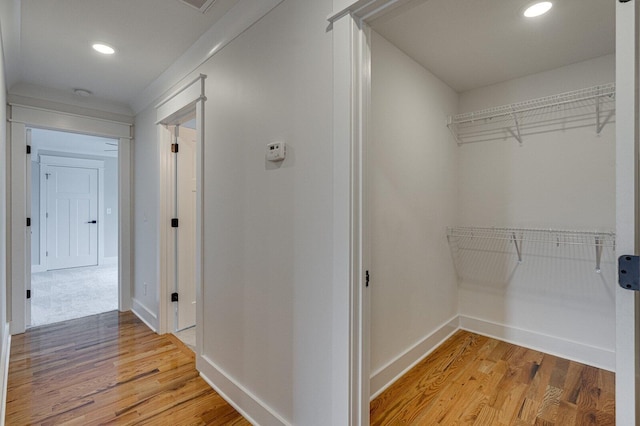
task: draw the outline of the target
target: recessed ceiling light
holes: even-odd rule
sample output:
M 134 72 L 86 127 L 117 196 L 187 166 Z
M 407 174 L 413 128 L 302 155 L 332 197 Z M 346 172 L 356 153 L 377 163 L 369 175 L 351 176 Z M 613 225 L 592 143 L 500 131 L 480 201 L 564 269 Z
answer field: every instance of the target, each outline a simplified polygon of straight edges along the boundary
M 96 43 L 92 45 L 93 49 L 100 53 L 107 55 L 111 55 L 115 53 L 115 49 L 108 45 L 101 43 Z
M 533 4 L 526 8 L 524 12 L 524 16 L 530 18 L 539 16 L 544 14 L 548 12 L 553 6 L 551 2 L 547 1 L 539 2 Z

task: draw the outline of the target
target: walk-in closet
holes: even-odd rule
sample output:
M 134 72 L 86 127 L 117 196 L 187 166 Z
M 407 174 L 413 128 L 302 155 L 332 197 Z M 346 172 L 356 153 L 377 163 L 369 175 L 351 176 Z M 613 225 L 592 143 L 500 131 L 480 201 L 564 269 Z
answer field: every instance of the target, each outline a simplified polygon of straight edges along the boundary
M 616 299 L 615 130 L 615 2 L 598 0 L 555 0 L 547 14 L 527 19 L 522 12 L 532 2 L 492 0 L 423 0 L 406 3 L 370 21 L 371 89 L 367 141 L 365 145 L 365 244 L 370 276 L 369 355 L 372 399 L 379 395 L 420 360 L 440 346 L 458 328 L 610 372 L 615 370 Z

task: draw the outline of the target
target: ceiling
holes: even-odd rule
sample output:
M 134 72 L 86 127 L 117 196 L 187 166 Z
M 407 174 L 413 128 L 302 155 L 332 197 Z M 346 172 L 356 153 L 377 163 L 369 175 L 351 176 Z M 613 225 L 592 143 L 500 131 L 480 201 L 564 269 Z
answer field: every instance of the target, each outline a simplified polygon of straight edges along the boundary
M 615 2 L 610 0 L 552 0 L 554 5 L 550 12 L 537 18 L 525 19 L 521 13 L 530 0 L 414 0 L 371 22 L 372 28 L 442 80 L 455 90 L 461 92 L 595 58 L 615 52 Z
M 239 0 L 216 0 L 205 14 L 177 0 L 20 0 L 20 37 L 18 77 L 16 82 L 61 90 L 72 94 L 74 87 L 89 90 L 98 98 L 130 105 L 133 99 L 184 53 L 184 52 Z M 91 46 L 96 40 L 112 45 L 116 50 L 116 55 L 104 56 L 92 50 Z
M 118 145 L 119 140 L 73 133 L 33 128 L 31 132 L 32 160 L 37 162 L 38 154 L 44 152 L 97 156 L 106 157 L 117 157 Z

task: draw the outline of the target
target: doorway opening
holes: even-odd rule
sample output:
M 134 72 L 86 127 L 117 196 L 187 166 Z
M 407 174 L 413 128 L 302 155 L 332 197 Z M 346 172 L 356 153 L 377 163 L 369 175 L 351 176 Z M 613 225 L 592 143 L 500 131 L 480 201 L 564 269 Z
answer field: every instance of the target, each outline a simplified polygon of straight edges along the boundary
M 31 128 L 26 131 L 32 148 L 29 172 L 31 196 L 31 282 L 26 314 L 28 327 L 40 326 L 118 309 L 119 282 L 118 277 L 118 140 L 68 132 Z
M 171 223 L 172 230 L 169 243 L 173 252 L 173 272 L 169 277 L 172 282 L 172 288 L 170 324 L 170 331 L 195 352 L 196 340 L 196 297 L 197 293 L 196 280 L 196 208 L 197 192 L 196 159 L 197 138 L 195 110 L 189 112 L 167 128 L 171 135 L 171 150 L 172 156 L 168 173 L 173 181 L 172 190 L 168 202 L 169 211 L 173 211 Z

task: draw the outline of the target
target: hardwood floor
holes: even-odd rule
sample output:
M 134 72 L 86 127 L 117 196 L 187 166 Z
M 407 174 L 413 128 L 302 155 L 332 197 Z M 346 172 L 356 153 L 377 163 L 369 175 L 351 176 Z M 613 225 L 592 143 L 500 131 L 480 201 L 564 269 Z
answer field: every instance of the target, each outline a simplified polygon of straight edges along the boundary
M 489 425 L 493 426 L 520 425 L 568 426 L 575 425 L 615 425 L 614 373 L 602 370 L 464 331 L 459 331 L 429 356 L 370 403 L 371 425 Z
M 173 335 L 158 336 L 132 314 L 114 311 L 89 317 L 31 329 L 25 333 L 12 338 L 6 413 L 6 425 L 92 425 L 97 424 L 144 425 L 250 425 L 247 421 L 206 384 L 195 369 L 195 356 Z

